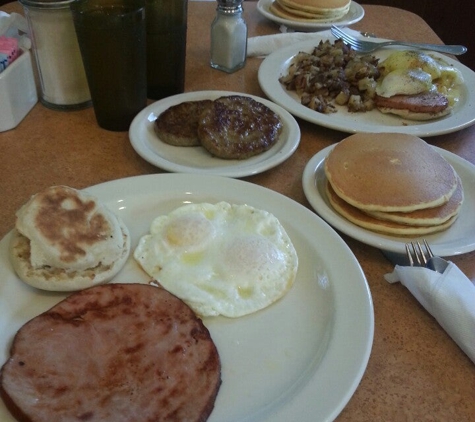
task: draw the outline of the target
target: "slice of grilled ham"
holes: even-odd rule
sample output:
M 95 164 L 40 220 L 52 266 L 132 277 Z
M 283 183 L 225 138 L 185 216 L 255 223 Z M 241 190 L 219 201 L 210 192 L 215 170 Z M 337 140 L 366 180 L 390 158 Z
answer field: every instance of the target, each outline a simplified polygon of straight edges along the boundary
M 73 294 L 49 310 L 26 323 L 15 336 L 8 361 L 4 364 L 1 374 L 2 396 L 13 415 L 20 421 L 63 421 L 139 422 L 144 421 L 205 421 L 212 411 L 221 381 L 219 355 L 207 329 L 186 304 L 162 288 L 140 284 L 108 284 L 87 289 Z

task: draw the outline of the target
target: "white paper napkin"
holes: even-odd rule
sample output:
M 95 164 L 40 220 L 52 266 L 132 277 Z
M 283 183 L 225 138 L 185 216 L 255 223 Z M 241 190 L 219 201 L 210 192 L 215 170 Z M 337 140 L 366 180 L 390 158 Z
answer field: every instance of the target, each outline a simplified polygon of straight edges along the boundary
M 424 308 L 433 316 L 450 336 L 469 357 L 475 364 L 475 286 L 456 265 L 450 262 L 443 275 L 423 267 L 409 267 L 396 265 L 393 273 L 385 275 L 385 279 L 390 283 L 400 282 L 407 287 Z
M 329 29 L 324 31 L 307 33 L 299 32 L 290 32 L 268 35 L 252 37 L 248 38 L 247 53 L 247 57 L 253 57 L 266 56 L 275 51 L 281 48 L 303 41 L 314 39 L 318 42 L 323 38 L 334 39 Z M 359 38 L 363 37 L 359 32 L 345 28 L 345 32 Z

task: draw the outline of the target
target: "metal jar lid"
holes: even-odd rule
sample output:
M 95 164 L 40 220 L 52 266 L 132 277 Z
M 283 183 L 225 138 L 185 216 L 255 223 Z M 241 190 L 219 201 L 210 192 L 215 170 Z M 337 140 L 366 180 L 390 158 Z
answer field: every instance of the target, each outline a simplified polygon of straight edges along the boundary
M 69 8 L 71 3 L 76 0 L 63 0 L 57 1 L 59 0 L 19 0 L 19 3 L 27 7 L 42 9 L 58 9 Z

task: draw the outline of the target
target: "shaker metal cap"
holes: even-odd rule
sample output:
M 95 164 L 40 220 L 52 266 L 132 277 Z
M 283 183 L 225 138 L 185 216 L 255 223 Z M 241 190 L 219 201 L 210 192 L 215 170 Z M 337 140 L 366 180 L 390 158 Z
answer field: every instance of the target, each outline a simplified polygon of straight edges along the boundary
M 217 0 L 218 4 L 220 7 L 231 8 L 238 7 L 242 5 L 243 0 Z

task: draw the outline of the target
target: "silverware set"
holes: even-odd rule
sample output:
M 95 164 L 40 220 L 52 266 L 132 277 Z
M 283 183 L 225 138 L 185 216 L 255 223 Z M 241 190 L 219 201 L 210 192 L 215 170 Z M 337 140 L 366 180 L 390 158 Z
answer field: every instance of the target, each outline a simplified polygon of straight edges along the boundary
M 446 260 L 438 256 L 434 255 L 427 241 L 423 239 L 424 250 L 420 242 L 411 242 L 405 244 L 407 258 L 410 266 L 420 266 L 428 268 L 439 273 L 443 273 L 449 264 Z
M 457 55 L 464 54 L 467 50 L 466 46 L 458 45 L 444 45 L 420 43 L 413 43 L 401 41 L 395 41 L 379 42 L 367 41 L 356 38 L 348 34 L 333 24 L 331 30 L 332 34 L 338 39 L 342 39 L 345 43 L 350 45 L 355 50 L 362 53 L 369 53 L 387 46 L 396 45 L 405 46 L 413 48 L 434 51 L 448 54 Z

